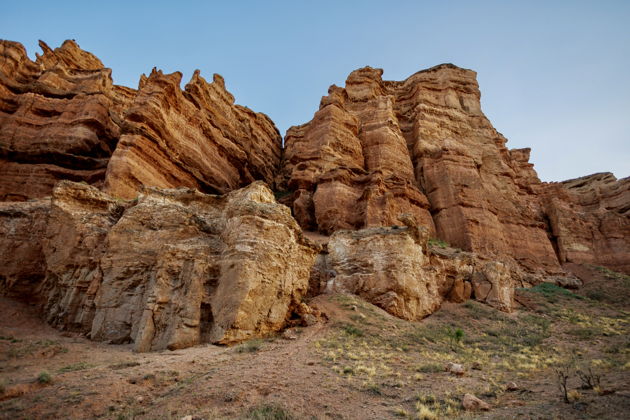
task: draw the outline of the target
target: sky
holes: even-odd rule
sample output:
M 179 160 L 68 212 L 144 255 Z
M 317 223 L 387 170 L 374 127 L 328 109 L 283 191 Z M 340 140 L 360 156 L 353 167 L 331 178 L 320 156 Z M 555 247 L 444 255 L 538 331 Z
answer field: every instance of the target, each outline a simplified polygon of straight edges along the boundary
M 498 131 L 508 138 L 508 148 L 532 147 L 531 161 L 543 181 L 559 181 L 599 172 L 612 172 L 619 178 L 630 176 L 630 0 L 558 1 L 453 1 L 352 1 L 181 1 L 37 1 L 19 0 L 0 3 L 0 38 L 22 42 L 33 59 L 40 39 L 53 48 L 72 38 L 84 49 L 95 54 L 108 67 L 113 69 L 114 83 L 136 88 L 140 75 L 156 67 L 166 72 L 182 71 L 185 85 L 197 68 L 208 81 L 214 72 L 222 75 L 238 103 L 270 116 L 283 135 L 288 127 L 309 122 L 331 83 L 343 86 L 350 71 L 368 65 L 384 69 L 384 80 L 402 80 L 421 69 L 448 62 L 477 71 L 482 97 L 482 109 Z

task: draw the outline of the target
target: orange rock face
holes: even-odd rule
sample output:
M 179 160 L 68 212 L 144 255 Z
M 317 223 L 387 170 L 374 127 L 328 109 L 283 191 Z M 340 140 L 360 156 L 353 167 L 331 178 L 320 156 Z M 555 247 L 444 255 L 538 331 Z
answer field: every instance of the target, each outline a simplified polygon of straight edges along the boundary
M 399 214 L 408 212 L 433 232 L 434 228 L 426 196 L 421 192 L 414 178 L 414 169 L 396 113 L 396 101 L 380 78 L 382 71 L 369 68 L 354 71 L 349 77 L 345 89 L 332 86 L 329 90 L 329 96 L 323 98 L 319 109 L 312 121 L 304 125 L 290 128 L 285 139 L 285 155 L 283 168 L 278 182 L 281 188 L 285 188 L 292 192 L 291 201 L 295 216 L 303 227 L 329 234 L 339 229 L 355 229 L 365 227 L 395 225 Z
M 110 71 L 95 56 L 80 49 L 74 41 L 67 41 L 59 48 L 52 50 L 42 42 L 43 55 L 31 62 L 22 44 L 0 40 L 0 201 L 21 201 L 50 195 L 56 182 L 63 179 L 81 181 L 101 187 L 116 197 L 134 198 L 143 186 L 170 187 L 193 187 L 207 193 L 226 193 L 260 179 L 272 184 L 279 165 L 282 151 L 282 138 L 271 120 L 266 116 L 234 103 L 234 97 L 226 90 L 222 77 L 215 74 L 213 83 L 208 83 L 196 72 L 184 91 L 180 89 L 181 73 L 166 75 L 155 69 L 148 77 L 142 76 L 138 90 L 113 85 Z
M 0 200 L 22 201 L 31 198 L 49 196 L 55 183 L 62 178 L 98 185 L 102 184 L 109 159 L 118 141 L 122 114 L 135 94 L 135 90 L 113 85 L 110 71 L 93 55 L 80 49 L 74 41 L 67 41 L 59 48 L 52 50 L 44 43 L 40 42 L 43 53 L 34 61 L 30 61 L 22 44 L 8 41 L 0 41 Z
M 547 184 L 545 194 L 546 205 L 552 231 L 552 239 L 555 244 L 560 262 L 584 263 L 601 265 L 630 274 L 630 177 L 618 180 L 610 173 L 600 173 L 564 182 Z
M 351 73 L 344 88 L 331 87 L 312 121 L 302 126 L 291 128 L 287 133 L 285 158 L 279 184 L 292 193 L 290 200 L 296 217 L 303 227 L 329 233 L 338 229 L 392 225 L 401 212 L 411 213 L 434 234 L 458 247 L 485 255 L 510 256 L 524 265 L 533 265 L 553 271 L 559 269 L 558 261 L 548 238 L 543 210 L 530 185 L 541 184 L 528 160 L 529 150 L 508 150 L 504 145 L 506 141 L 492 126 L 480 110 L 480 94 L 474 72 L 449 65 L 441 65 L 415 74 L 401 82 L 382 81 L 382 71 L 367 67 Z
M 263 180 L 271 184 L 280 161 L 282 142 L 279 132 L 267 116 L 234 104 L 234 97 L 225 90 L 224 80 L 216 74 L 212 83 L 207 83 L 196 71 L 183 92 L 180 88 L 181 73 L 167 74 L 154 70 L 148 78 L 142 77 L 138 94 L 125 116 L 120 142 L 110 161 L 105 182 L 105 190 L 117 197 L 134 198 L 143 185 L 166 188 L 186 186 L 195 188 L 207 193 L 225 193 L 246 185 L 255 180 Z

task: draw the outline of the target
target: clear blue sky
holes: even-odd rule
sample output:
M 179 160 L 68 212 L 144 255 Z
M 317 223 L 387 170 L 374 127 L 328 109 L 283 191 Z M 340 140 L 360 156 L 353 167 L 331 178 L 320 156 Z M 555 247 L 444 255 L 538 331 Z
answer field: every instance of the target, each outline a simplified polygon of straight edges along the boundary
M 182 71 L 186 83 L 197 67 L 208 80 L 214 72 L 222 74 L 238 103 L 268 114 L 283 134 L 288 127 L 309 121 L 332 83 L 342 86 L 349 71 L 367 65 L 384 68 L 384 79 L 401 80 L 419 70 L 447 61 L 477 71 L 482 93 L 482 108 L 498 130 L 509 139 L 509 148 L 532 147 L 532 161 L 543 181 L 561 180 L 609 170 L 619 178 L 630 176 L 630 1 L 311 1 L 145 1 L 21 1 L 2 2 L 0 16 L 0 38 L 22 42 L 33 58 L 40 38 L 54 48 L 70 37 L 83 48 L 97 55 L 112 70 L 115 83 L 136 87 L 140 75 L 155 66 L 167 72 Z

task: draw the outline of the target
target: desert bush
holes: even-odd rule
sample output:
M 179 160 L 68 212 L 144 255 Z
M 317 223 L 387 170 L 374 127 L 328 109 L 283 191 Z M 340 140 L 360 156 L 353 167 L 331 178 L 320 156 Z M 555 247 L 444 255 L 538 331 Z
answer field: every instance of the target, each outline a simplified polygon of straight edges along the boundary
M 250 420 L 293 420 L 296 418 L 281 406 L 276 404 L 264 404 L 256 407 L 252 407 L 245 415 L 244 418 Z
M 236 347 L 236 351 L 239 353 L 250 353 L 257 352 L 262 346 L 263 341 L 259 339 L 253 339 L 243 343 Z
M 437 238 L 431 238 L 428 240 L 428 244 L 431 246 L 436 246 L 444 249 L 445 248 L 450 246 L 449 243 L 441 239 Z
M 37 378 L 37 382 L 41 384 L 48 384 L 52 382 L 52 378 L 50 374 L 48 372 L 44 371 L 43 371 L 41 372 L 40 372 Z

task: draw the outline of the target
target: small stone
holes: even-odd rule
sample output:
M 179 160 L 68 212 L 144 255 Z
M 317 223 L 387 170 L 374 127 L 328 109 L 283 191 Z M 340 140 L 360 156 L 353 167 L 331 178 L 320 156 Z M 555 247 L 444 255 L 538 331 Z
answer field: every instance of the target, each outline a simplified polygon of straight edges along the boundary
M 482 410 L 486 411 L 490 409 L 490 405 L 482 400 L 471 394 L 468 393 L 464 395 L 462 402 L 463 408 L 467 411 L 478 411 Z
M 137 396 L 136 399 L 136 400 L 138 403 L 142 403 L 144 400 L 145 399 L 141 396 Z
M 297 334 L 294 329 L 293 329 L 289 328 L 291 329 L 286 329 L 282 334 L 282 338 L 286 340 L 295 340 L 298 338 Z
M 482 366 L 481 363 L 477 362 L 474 362 L 472 365 L 472 369 L 475 370 L 482 370 Z
M 465 370 L 463 365 L 455 363 L 449 362 L 446 366 L 445 370 L 450 373 L 458 376 L 462 376 L 465 374 Z
M 506 386 L 506 390 L 509 391 L 515 391 L 519 389 L 518 385 L 514 382 L 509 382 Z

